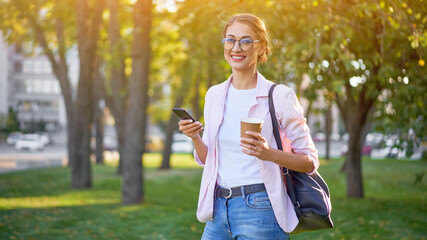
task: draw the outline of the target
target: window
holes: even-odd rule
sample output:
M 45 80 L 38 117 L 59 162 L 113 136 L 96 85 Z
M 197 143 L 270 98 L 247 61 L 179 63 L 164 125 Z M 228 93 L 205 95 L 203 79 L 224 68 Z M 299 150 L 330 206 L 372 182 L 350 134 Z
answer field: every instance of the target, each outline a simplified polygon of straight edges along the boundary
M 22 73 L 23 69 L 23 66 L 21 61 L 15 61 L 14 66 L 14 71 L 17 73 Z
M 23 65 L 23 72 L 26 73 L 33 73 L 33 61 L 31 60 L 24 60 Z
M 52 74 L 52 72 L 51 63 L 48 61 L 43 61 L 44 65 L 43 63 L 43 73 L 48 74 Z

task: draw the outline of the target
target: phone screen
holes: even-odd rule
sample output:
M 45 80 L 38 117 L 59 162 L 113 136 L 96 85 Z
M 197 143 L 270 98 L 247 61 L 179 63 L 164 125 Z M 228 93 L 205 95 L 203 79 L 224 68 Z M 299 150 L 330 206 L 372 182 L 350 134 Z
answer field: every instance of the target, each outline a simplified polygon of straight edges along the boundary
M 195 123 L 196 121 L 185 109 L 179 108 L 173 108 L 172 111 L 179 117 L 181 117 L 179 118 L 183 120 L 186 119 L 192 119 Z

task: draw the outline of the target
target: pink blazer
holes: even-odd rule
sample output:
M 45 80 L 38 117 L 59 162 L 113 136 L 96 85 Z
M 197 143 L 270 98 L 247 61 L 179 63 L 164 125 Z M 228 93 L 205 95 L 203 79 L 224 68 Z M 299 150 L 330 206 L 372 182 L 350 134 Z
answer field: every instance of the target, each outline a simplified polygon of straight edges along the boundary
M 205 222 L 212 219 L 213 215 L 214 195 L 218 172 L 218 131 L 223 119 L 224 110 L 227 92 L 230 85 L 232 76 L 230 76 L 228 80 L 220 84 L 211 87 L 207 92 L 205 97 L 204 118 L 205 123 L 204 132 L 202 139 L 208 148 L 206 163 L 204 165 L 194 150 L 195 159 L 198 164 L 204 167 L 201 183 L 198 204 L 197 217 L 200 222 Z M 303 111 L 293 90 L 283 85 L 278 85 L 274 91 L 273 96 L 277 119 L 279 120 L 280 129 L 284 150 L 289 151 L 291 147 L 298 153 L 304 153 L 310 156 L 314 161 L 314 173 L 318 167 L 318 156 L 303 114 Z M 286 191 L 282 178 L 281 170 L 279 166 L 272 162 L 257 159 L 257 163 L 262 177 L 276 217 L 281 228 L 286 232 L 292 232 L 298 223 L 298 219 Z M 272 148 L 278 148 L 274 139 L 271 120 L 268 103 L 268 92 L 273 82 L 266 80 L 258 71 L 257 76 L 256 98 L 251 104 L 248 117 L 263 118 L 264 122 L 261 134 Z

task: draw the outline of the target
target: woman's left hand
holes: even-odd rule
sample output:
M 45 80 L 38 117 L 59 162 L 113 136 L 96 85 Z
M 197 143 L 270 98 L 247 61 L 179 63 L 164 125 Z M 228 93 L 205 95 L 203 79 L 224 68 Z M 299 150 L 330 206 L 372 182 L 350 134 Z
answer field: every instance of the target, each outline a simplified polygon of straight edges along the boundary
M 241 140 L 240 146 L 242 147 L 242 151 L 247 154 L 253 156 L 254 156 L 262 160 L 268 160 L 269 152 L 270 148 L 268 144 L 266 139 L 259 133 L 251 131 L 247 131 L 246 134 L 250 135 L 256 138 L 257 139 L 254 139 L 242 137 Z

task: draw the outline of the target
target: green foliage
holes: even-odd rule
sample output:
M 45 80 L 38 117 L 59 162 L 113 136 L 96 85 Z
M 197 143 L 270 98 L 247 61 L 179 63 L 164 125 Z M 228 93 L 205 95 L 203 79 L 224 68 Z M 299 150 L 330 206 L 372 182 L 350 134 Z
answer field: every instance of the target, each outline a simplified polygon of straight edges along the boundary
M 319 94 L 332 101 L 350 104 L 359 104 L 362 109 L 376 108 L 370 121 L 378 122 L 379 130 L 389 134 L 400 134 L 402 143 L 410 141 L 410 129 L 415 132 L 415 140 L 412 135 L 412 140 L 419 143 L 427 134 L 425 125 L 426 113 L 424 106 L 427 101 L 425 93 L 427 84 L 426 71 L 423 58 L 427 48 L 426 42 L 427 6 L 423 1 L 411 1 L 406 3 L 390 0 L 381 2 L 362 1 L 275 1 L 275 7 L 269 16 L 274 20 L 267 25 L 272 33 L 274 47 L 272 59 L 277 68 L 273 71 L 284 76 L 289 81 L 295 82 L 299 91 L 303 73 L 308 73 L 311 78 L 311 86 L 302 93 L 309 99 L 316 99 Z M 342 109 L 344 117 L 349 109 L 344 107 Z
M 45 34 L 49 47 L 53 48 L 54 52 L 63 51 L 72 47 L 76 42 L 76 30 L 75 15 L 73 11 L 70 11 L 70 7 L 74 7 L 75 1 L 73 0 L 63 0 L 59 1 L 43 0 L 16 0 L 12 1 L 0 1 L 0 30 L 10 44 L 17 43 L 26 43 L 30 46 L 39 46 L 37 38 L 38 37 L 34 29 L 35 27 L 39 27 Z M 58 24 L 63 25 L 64 43 L 64 48 L 60 50 L 57 35 Z
M 17 114 L 13 109 L 14 108 L 9 107 L 8 113 L 6 121 L 5 130 L 6 133 L 12 133 L 10 132 L 20 131 L 20 127 L 18 119 Z
M 68 168 L 52 168 L 19 172 L 0 175 L 0 239 L 166 239 L 183 240 L 200 239 L 204 225 L 198 222 L 195 215 L 202 168 L 188 167 L 165 171 L 155 169 L 161 159 L 160 155 L 150 154 L 146 161 L 150 168 L 145 170 L 146 180 L 146 197 L 144 205 L 125 206 L 121 204 L 120 188 L 122 179 L 115 174 L 116 169 L 110 165 L 94 166 L 94 187 L 90 190 L 69 190 L 70 172 Z M 293 239 L 421 239 L 426 236 L 425 220 L 427 216 L 426 200 L 427 178 L 416 179 L 419 175 L 427 171 L 426 162 L 394 160 L 364 160 L 363 165 L 365 177 L 366 199 L 348 199 L 345 195 L 345 176 L 338 173 L 343 160 L 332 160 L 321 164 L 320 171 L 330 187 L 333 207 L 332 215 L 335 225 L 334 229 L 294 235 Z M 189 155 L 175 156 L 180 163 L 174 166 L 183 166 L 195 160 Z M 401 174 L 395 173 L 398 168 Z
M 8 115 L 4 113 L 0 113 L 0 132 L 1 132 L 5 131 L 7 118 L 8 118 Z
M 178 26 L 173 20 L 176 13 L 166 12 L 155 12 L 153 18 L 153 28 L 152 35 L 154 40 L 151 45 L 153 53 L 151 64 L 150 83 L 150 89 L 149 93 L 150 99 L 150 105 L 148 111 L 152 121 L 158 124 L 165 124 L 169 119 L 174 98 L 175 98 L 176 94 L 181 94 L 178 90 L 181 85 L 185 83 L 182 65 L 189 59 L 184 49 L 185 48 L 184 43 L 180 41 L 180 37 Z

